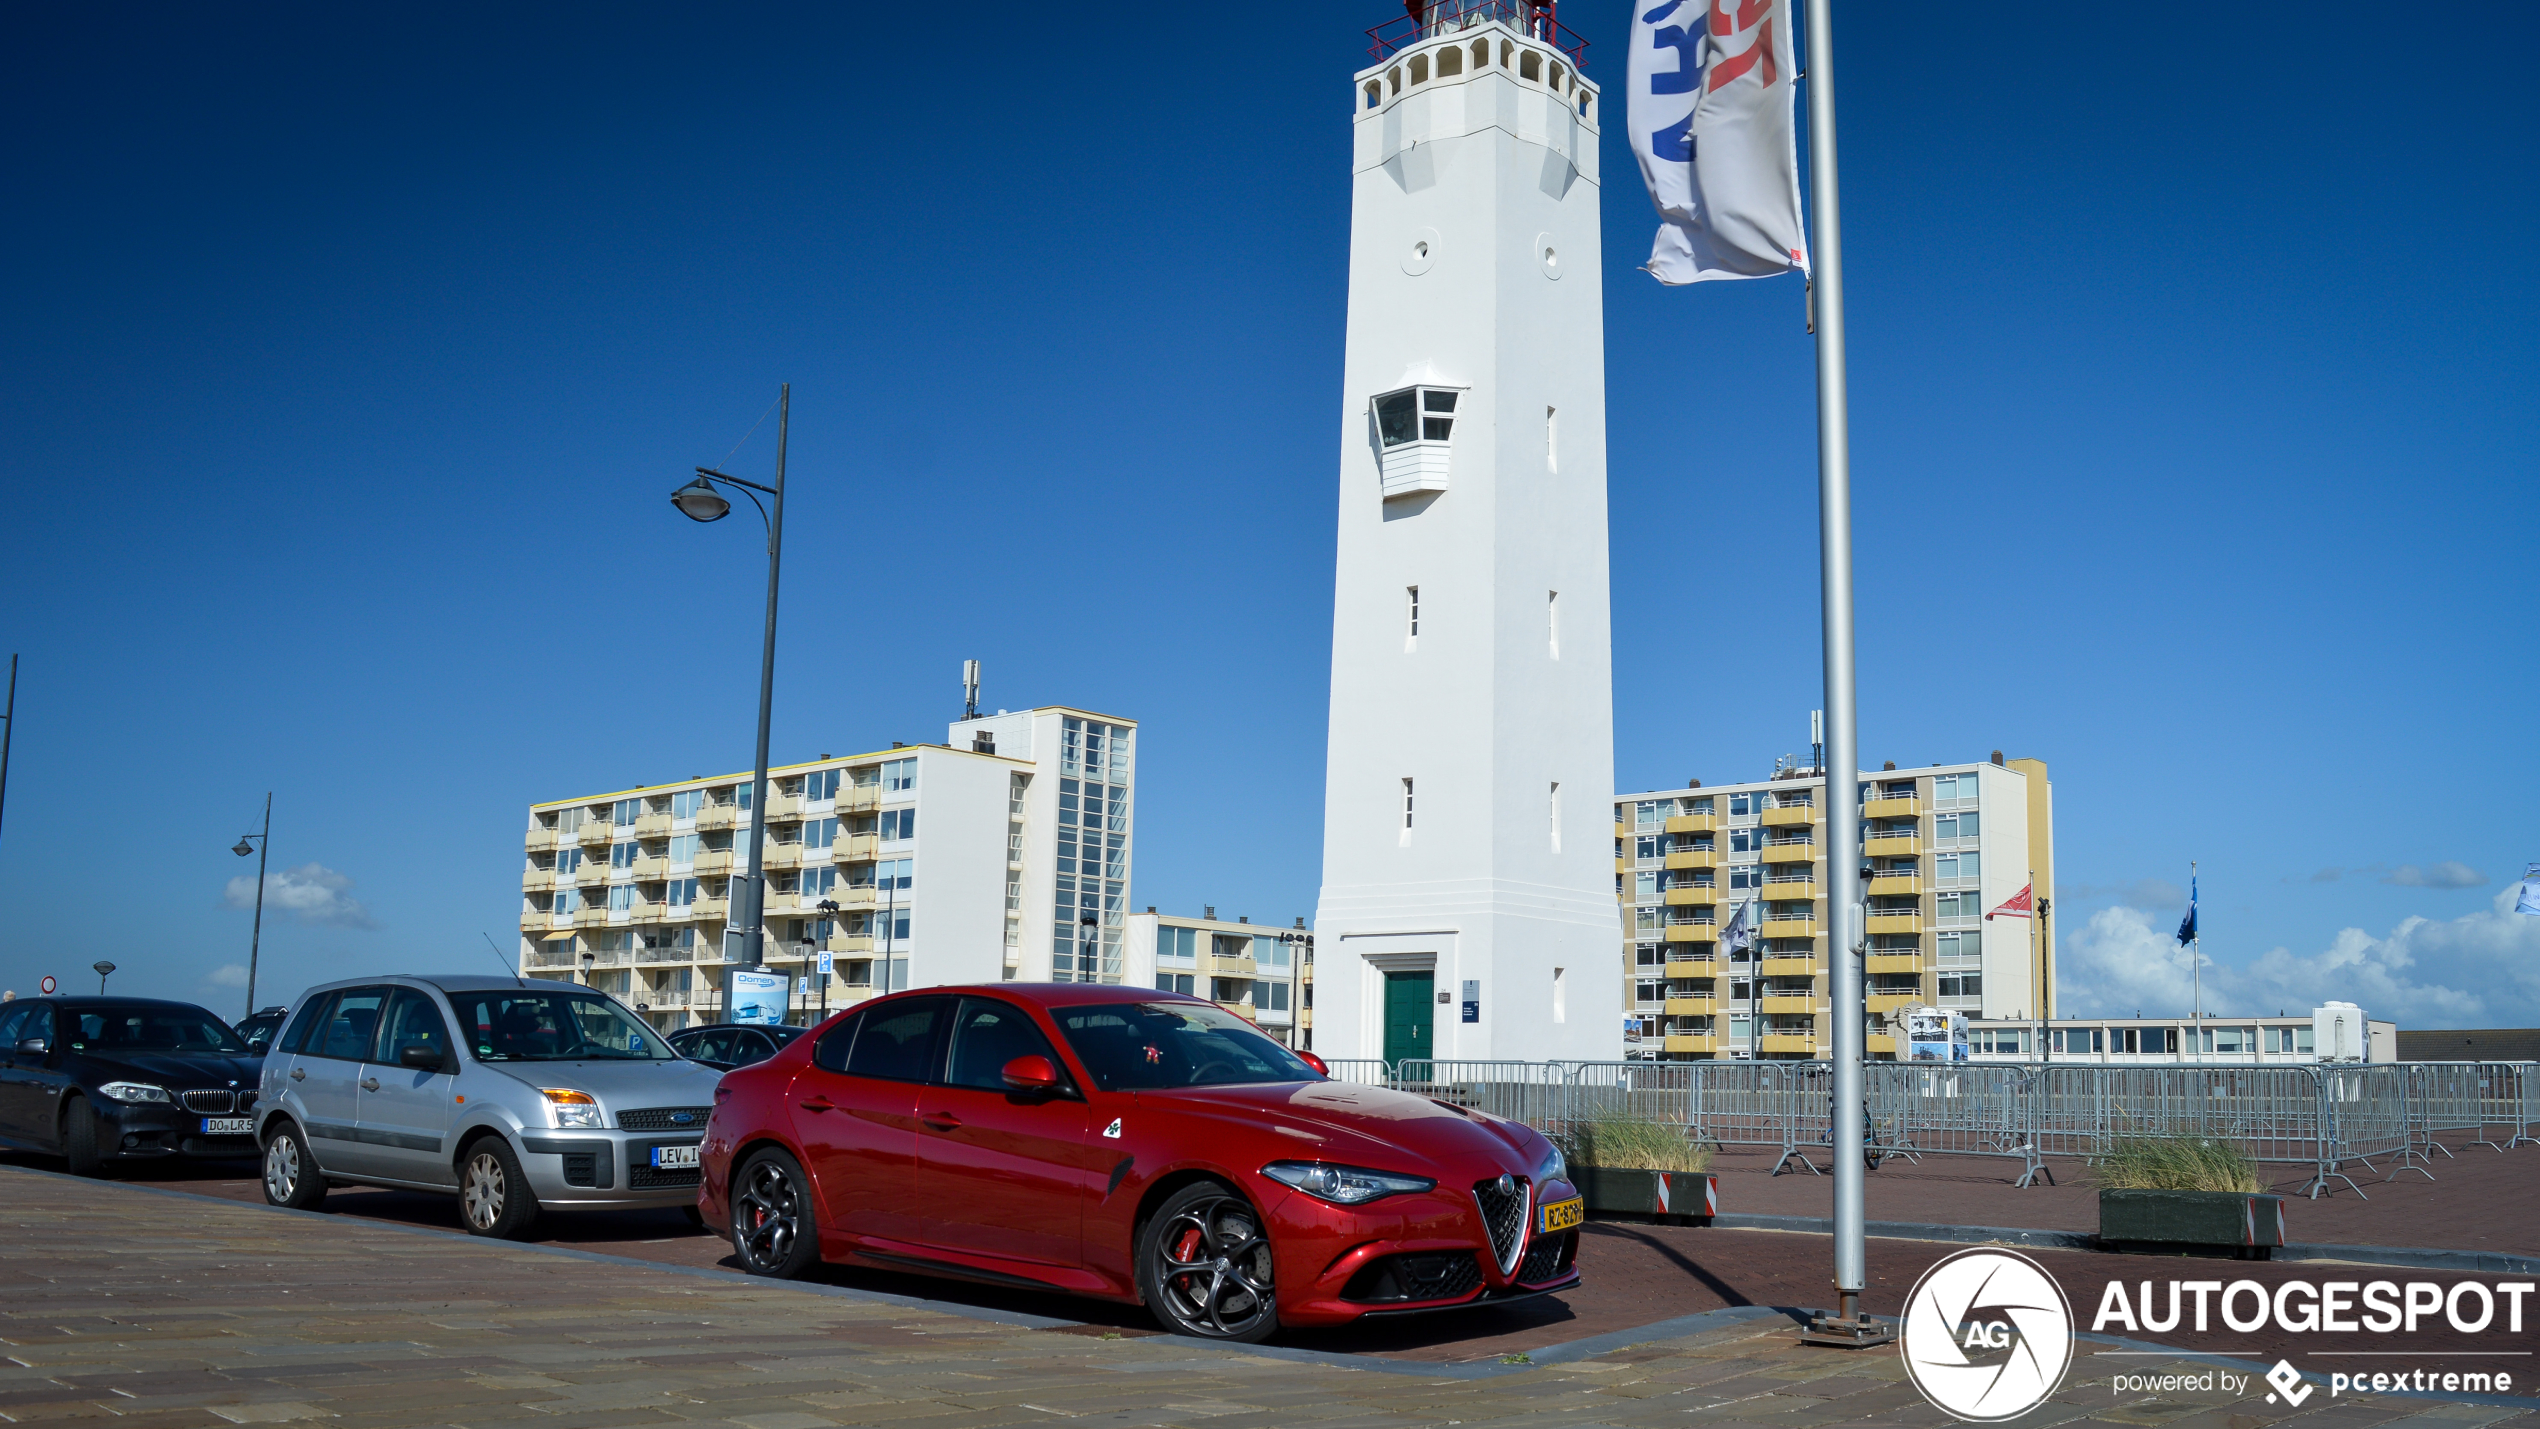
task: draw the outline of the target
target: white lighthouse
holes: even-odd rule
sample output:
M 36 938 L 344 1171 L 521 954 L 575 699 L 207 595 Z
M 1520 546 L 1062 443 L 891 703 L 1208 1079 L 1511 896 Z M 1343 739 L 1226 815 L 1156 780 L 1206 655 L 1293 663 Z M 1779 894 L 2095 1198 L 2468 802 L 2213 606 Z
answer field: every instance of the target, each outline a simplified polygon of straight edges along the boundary
M 1323 881 L 1318 911 L 1314 1047 L 1329 1058 L 1609 1059 L 1621 1056 L 1623 1005 L 1611 829 L 1611 689 L 1599 236 L 1598 91 L 1579 77 L 1572 40 L 1528 0 L 1448 0 L 1430 6 L 1354 84 L 1353 189 Z

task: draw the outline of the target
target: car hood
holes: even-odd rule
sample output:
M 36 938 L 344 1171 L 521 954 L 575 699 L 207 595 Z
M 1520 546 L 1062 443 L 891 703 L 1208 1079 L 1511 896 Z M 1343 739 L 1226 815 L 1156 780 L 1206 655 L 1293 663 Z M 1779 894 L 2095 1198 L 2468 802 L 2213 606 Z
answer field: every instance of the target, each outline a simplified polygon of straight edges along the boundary
M 563 1088 L 586 1092 L 596 1099 L 611 1122 L 623 1111 L 641 1108 L 711 1106 L 720 1072 L 686 1059 L 624 1061 L 600 1059 L 491 1064 L 487 1066 L 532 1088 Z
M 249 1090 L 259 1085 L 263 1057 L 253 1056 L 167 1052 L 115 1051 L 94 1049 L 73 1051 L 81 1069 L 94 1074 L 99 1081 L 123 1078 L 161 1083 L 177 1090 L 219 1088 L 232 1085 Z
M 1137 1104 L 1257 1130 L 1267 1129 L 1296 1147 L 1295 1158 L 1437 1174 L 1442 1179 L 1531 1173 L 1531 1132 L 1521 1126 L 1455 1108 L 1430 1099 L 1387 1089 L 1327 1081 L 1136 1092 Z

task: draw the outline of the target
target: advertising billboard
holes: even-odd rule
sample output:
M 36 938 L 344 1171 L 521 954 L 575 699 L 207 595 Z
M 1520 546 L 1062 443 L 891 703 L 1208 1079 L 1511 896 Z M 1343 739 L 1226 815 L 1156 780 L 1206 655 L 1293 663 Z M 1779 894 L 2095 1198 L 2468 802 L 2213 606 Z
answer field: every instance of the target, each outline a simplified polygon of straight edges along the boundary
M 730 987 L 727 998 L 728 1020 L 736 1023 L 781 1024 L 786 1020 L 789 1005 L 790 979 L 788 974 L 761 969 L 734 969 L 729 973 Z

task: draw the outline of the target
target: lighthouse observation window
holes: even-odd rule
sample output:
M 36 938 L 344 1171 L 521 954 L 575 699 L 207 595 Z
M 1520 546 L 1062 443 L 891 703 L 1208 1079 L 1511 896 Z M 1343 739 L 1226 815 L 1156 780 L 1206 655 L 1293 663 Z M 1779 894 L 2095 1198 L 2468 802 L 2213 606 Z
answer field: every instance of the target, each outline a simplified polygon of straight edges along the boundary
M 1442 442 L 1450 440 L 1459 393 L 1453 389 L 1414 388 L 1383 395 L 1374 400 L 1381 444 L 1387 449 L 1417 440 Z

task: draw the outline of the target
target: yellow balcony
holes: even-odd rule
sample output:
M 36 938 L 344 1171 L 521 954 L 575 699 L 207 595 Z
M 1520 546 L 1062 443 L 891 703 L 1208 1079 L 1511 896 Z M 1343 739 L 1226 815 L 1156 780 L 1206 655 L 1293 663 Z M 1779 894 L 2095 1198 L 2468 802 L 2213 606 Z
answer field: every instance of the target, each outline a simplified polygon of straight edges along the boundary
M 1873 950 L 1866 955 L 1866 971 L 1870 973 L 1904 974 L 1924 972 L 1924 957 L 1920 952 L 1902 953 L 1884 953 Z
M 543 870 L 534 869 L 523 872 L 522 889 L 524 893 L 546 891 L 555 887 L 556 875 L 552 870 Z
M 1818 821 L 1817 811 L 1811 806 L 1785 806 L 1765 809 L 1760 816 L 1761 825 L 1769 828 L 1802 827 L 1810 825 Z
M 1922 888 L 1921 881 L 1918 875 L 1878 875 L 1869 880 L 1867 892 L 1873 896 L 1918 895 Z
M 1920 1001 L 1920 994 L 1870 994 L 1865 997 L 1866 1009 L 1872 1013 L 1886 1013 Z
M 835 810 L 840 813 L 872 811 L 878 804 L 879 784 L 841 788 L 835 799 Z
M 1774 1014 L 1814 1014 L 1826 1011 L 1829 1005 L 1812 994 L 1773 994 L 1768 992 L 1761 998 L 1761 1011 Z
M 1890 1034 L 1872 1033 L 1866 1036 L 1864 1045 L 1866 1054 L 1884 1054 L 1892 1057 L 1895 1052 L 1894 1038 Z
M 1799 843 L 1767 846 L 1761 853 L 1761 861 L 1768 865 L 1774 865 L 1811 862 L 1817 857 L 1813 844 Z
M 585 887 L 601 885 L 607 882 L 610 871 L 609 865 L 605 861 L 595 860 L 586 860 L 574 876 L 573 882 Z M 559 875 L 559 883 L 565 880 Z
M 667 923 L 670 919 L 670 909 L 665 903 L 638 903 L 632 912 L 630 922 L 641 925 L 650 925 Z
M 1665 927 L 1665 940 L 1671 944 L 1692 943 L 1716 943 L 1718 936 L 1717 924 L 1673 924 Z
M 701 898 L 687 907 L 686 916 L 688 921 L 712 923 L 727 923 L 729 919 L 729 900 L 725 898 Z
M 1628 839 L 1633 837 L 1635 832 L 1634 825 L 1628 822 L 1618 821 L 1614 824 L 1614 836 L 1618 839 Z
M 870 832 L 843 836 L 836 842 L 834 859 L 839 862 L 869 861 L 875 857 L 878 848 L 879 836 Z
M 613 825 L 603 821 L 589 821 L 584 823 L 574 836 L 576 842 L 585 847 L 606 845 L 611 840 Z
M 673 817 L 667 812 L 645 814 L 639 817 L 633 828 L 637 837 L 667 837 L 671 831 Z
M 536 937 L 553 930 L 552 915 L 544 912 L 529 911 L 522 914 L 520 920 L 520 928 L 525 935 Z
M 1761 935 L 1766 938 L 1811 938 L 1818 932 L 1814 918 L 1777 918 L 1768 916 L 1761 924 Z
M 1867 932 L 1874 934 L 1909 934 L 1922 932 L 1923 923 L 1919 913 L 1882 913 L 1867 916 Z
M 803 861 L 803 847 L 799 844 L 767 845 L 762 852 L 762 869 L 766 870 L 799 868 Z
M 668 861 L 666 857 L 639 857 L 633 866 L 634 875 L 640 881 L 659 881 L 668 877 Z
M 1921 811 L 1918 798 L 1908 796 L 1900 798 L 1876 798 L 1866 801 L 1862 810 L 1864 817 L 1873 819 L 1918 817 Z
M 869 935 L 850 935 L 838 934 L 828 938 L 826 948 L 834 954 L 871 954 L 875 940 Z
M 694 859 L 692 870 L 698 876 L 726 876 L 735 868 L 736 854 L 729 849 L 700 852 Z
M 1901 856 L 1918 854 L 1920 850 L 1919 834 L 1914 833 L 1888 834 L 1868 838 L 1864 851 L 1871 856 Z
M 1717 976 L 1717 966 L 1714 961 L 1707 959 L 1671 959 L 1664 964 L 1664 975 L 1671 980 L 1688 979 L 1707 979 Z
M 879 892 L 873 886 L 851 887 L 834 887 L 826 896 L 839 905 L 841 909 L 850 911 L 871 909 L 881 906 L 883 901 Z
M 1670 995 L 1665 999 L 1664 1012 L 1671 1016 L 1690 1016 L 1713 1015 L 1717 1010 L 1716 998 L 1709 996 L 1682 996 Z
M 1760 1050 L 1766 1052 L 1798 1053 L 1807 1054 L 1815 1052 L 1818 1045 L 1814 1035 L 1798 1035 L 1767 1033 L 1760 1038 Z
M 1671 817 L 1664 822 L 1665 832 L 1672 834 L 1714 832 L 1717 826 L 1716 816 L 1711 814 L 1690 814 Z
M 1814 957 L 1791 957 L 1769 956 L 1762 960 L 1763 974 L 1768 977 L 1789 977 L 1812 976 L 1820 970 L 1819 960 Z
M 1817 887 L 1813 881 L 1768 882 L 1761 891 L 1761 897 L 1768 902 L 1801 901 L 1813 901 L 1817 896 Z
M 608 921 L 608 910 L 604 907 L 587 907 L 577 911 L 573 916 L 573 926 L 578 929 L 584 928 L 605 927 Z
M 1694 886 L 1671 888 L 1663 894 L 1665 904 L 1672 906 L 1704 906 L 1717 904 L 1720 891 L 1713 885 Z
M 735 805 L 714 805 L 703 808 L 696 817 L 695 826 L 698 831 L 730 830 L 736 827 L 740 821 L 740 812 Z
M 1664 1036 L 1663 1050 L 1670 1053 L 1699 1053 L 1716 1051 L 1717 1038 L 1709 1034 L 1685 1034 L 1671 1033 Z
M 1671 870 L 1688 869 L 1712 869 L 1718 867 L 1718 854 L 1716 850 L 1688 850 L 1667 853 L 1664 867 Z
M 1631 857 L 1619 856 L 1615 860 L 1615 871 L 1619 874 L 1630 872 L 1634 866 L 1634 861 Z
M 800 821 L 805 801 L 798 795 L 775 794 L 770 797 L 767 810 L 770 821 L 785 820 Z
M 553 849 L 557 843 L 557 834 L 555 830 L 543 827 L 533 826 L 526 831 L 524 842 L 525 852 L 543 852 Z

